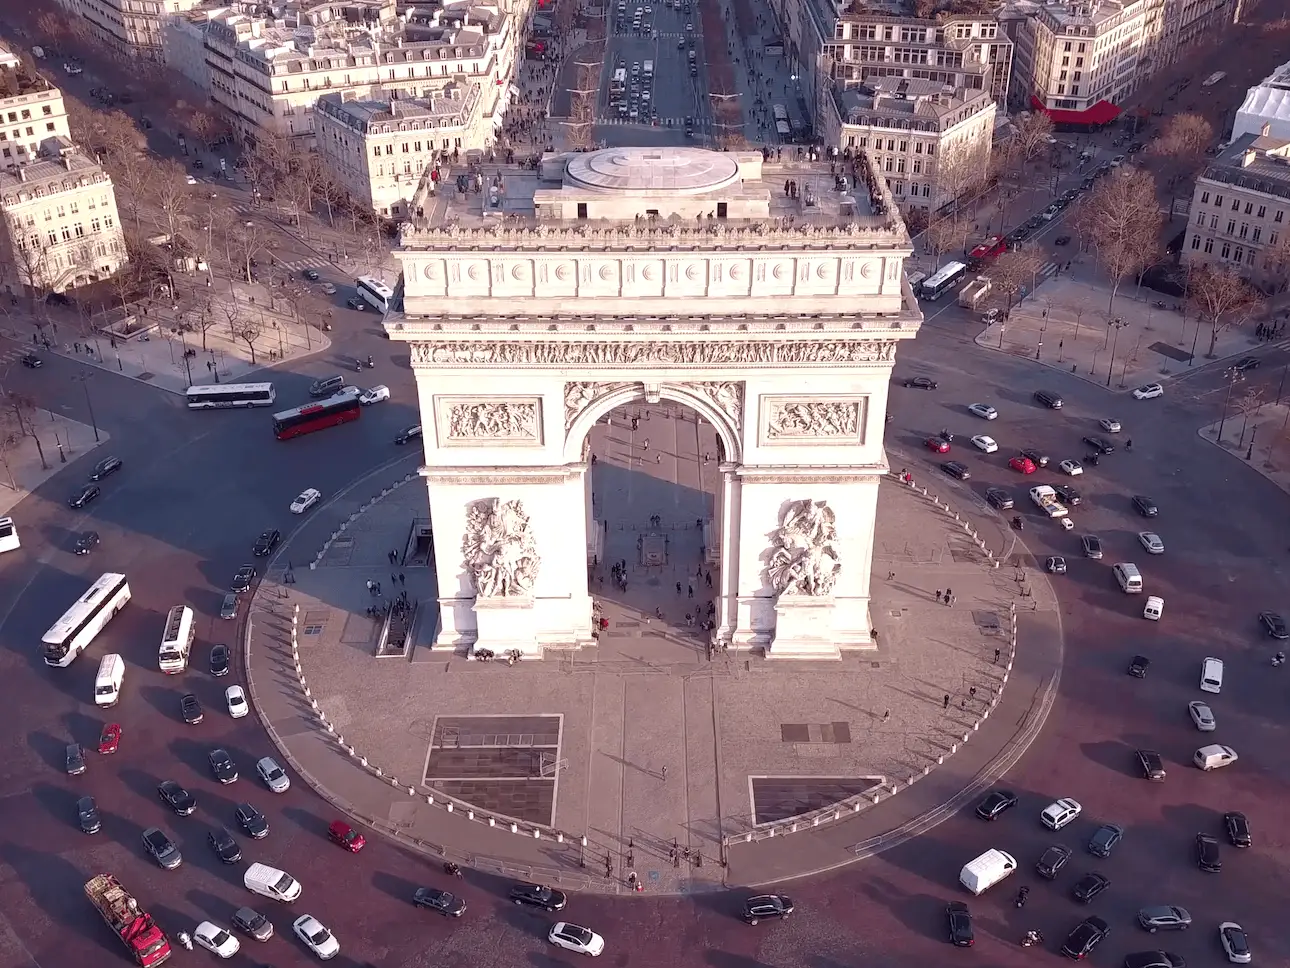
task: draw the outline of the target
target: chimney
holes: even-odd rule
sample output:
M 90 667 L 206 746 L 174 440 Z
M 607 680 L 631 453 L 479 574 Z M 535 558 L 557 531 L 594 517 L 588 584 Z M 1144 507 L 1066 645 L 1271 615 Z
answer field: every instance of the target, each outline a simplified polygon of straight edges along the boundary
M 67 153 L 62 155 L 62 161 L 66 170 L 70 172 L 72 170 L 71 159 L 71 153 Z
M 1241 167 L 1248 167 L 1254 163 L 1257 159 L 1258 153 L 1252 146 L 1244 151 L 1241 163 Z
M 20 165 L 17 169 L 17 173 L 20 181 L 25 183 L 27 181 L 27 177 L 25 167 Z

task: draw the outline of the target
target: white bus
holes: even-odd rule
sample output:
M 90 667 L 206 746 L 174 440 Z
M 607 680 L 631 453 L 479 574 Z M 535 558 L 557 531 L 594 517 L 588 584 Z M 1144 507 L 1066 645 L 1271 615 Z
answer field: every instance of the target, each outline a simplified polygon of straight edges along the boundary
M 965 276 L 968 271 L 967 265 L 961 262 L 951 261 L 942 267 L 931 276 L 921 282 L 919 295 L 929 301 L 935 301 L 945 292 L 956 284 Z
M 184 671 L 187 666 L 195 632 L 193 609 L 186 606 L 175 606 L 169 611 L 159 651 L 159 667 L 162 672 L 168 674 L 176 674 Z
M 389 305 L 394 296 L 394 291 L 379 280 L 372 277 L 359 277 L 356 282 L 356 287 L 359 297 L 363 299 L 374 308 L 383 313 L 388 311 Z
M 17 528 L 12 517 L 0 517 L 0 554 L 20 548 L 20 540 Z
M 275 402 L 277 396 L 272 383 L 253 383 L 251 384 L 219 384 L 188 387 L 186 394 L 188 409 L 206 409 L 269 406 Z
M 131 592 L 125 575 L 106 572 L 90 587 L 46 633 L 42 640 L 45 663 L 51 666 L 66 667 L 89 645 L 112 618 L 130 601 Z

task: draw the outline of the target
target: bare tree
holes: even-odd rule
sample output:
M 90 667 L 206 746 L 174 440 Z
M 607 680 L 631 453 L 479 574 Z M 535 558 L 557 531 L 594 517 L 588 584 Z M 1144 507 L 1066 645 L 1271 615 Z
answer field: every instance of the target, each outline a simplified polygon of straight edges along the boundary
M 1290 232 L 1282 232 L 1275 235 L 1275 240 L 1261 250 L 1261 259 L 1262 271 L 1274 293 L 1283 293 L 1290 287 Z
M 954 204 L 956 212 L 960 202 L 980 188 L 987 178 L 989 166 L 988 146 L 980 140 L 963 140 L 942 149 L 935 160 L 934 176 L 936 187 L 936 201 L 934 207 L 941 208 L 948 204 Z
M 992 291 L 1005 302 L 1003 308 L 1010 310 L 1019 296 L 1028 291 L 1033 291 L 1037 274 L 1042 265 L 1042 259 L 1035 251 L 1028 249 L 1014 249 L 1001 254 L 991 266 L 988 275 L 992 283 Z
M 971 230 L 966 221 L 957 215 L 950 215 L 931 221 L 926 230 L 926 239 L 928 246 L 936 254 L 937 260 L 936 264 L 939 269 L 941 255 L 948 252 L 961 250 L 964 246 Z
M 231 330 L 235 338 L 245 342 L 251 354 L 251 365 L 257 365 L 255 343 L 263 334 L 263 326 L 259 321 L 247 318 L 241 318 L 232 325 Z
M 50 255 L 46 239 L 34 232 L 25 238 L 19 238 L 10 250 L 18 279 L 27 290 L 32 311 L 35 312 L 37 302 L 47 292 L 51 281 L 48 276 L 50 264 Z
M 4 395 L 4 414 L 0 421 L 0 436 L 8 437 L 7 431 L 16 430 L 18 439 L 12 443 L 18 443 L 22 437 L 31 437 L 36 446 L 43 469 L 48 470 L 49 466 L 44 454 L 42 445 L 36 431 L 34 417 L 39 408 L 35 399 L 19 392 L 11 391 Z M 5 465 L 13 482 L 12 472 L 6 458 Z
M 241 317 L 241 308 L 235 297 L 226 300 L 222 300 L 215 304 L 226 322 L 231 339 L 236 339 Z
M 1165 187 L 1169 194 L 1171 220 L 1178 187 L 1189 185 L 1191 177 L 1204 164 L 1205 152 L 1215 136 L 1212 127 L 1205 118 L 1197 114 L 1186 113 L 1170 116 L 1160 135 L 1150 144 L 1149 149 L 1158 161 L 1166 176 Z
M 208 351 L 207 335 L 217 319 L 213 297 L 208 290 L 198 295 L 195 302 L 187 314 L 194 331 L 200 333 L 203 351 Z
M 176 244 L 181 237 L 185 235 L 192 222 L 193 194 L 188 191 L 187 172 L 175 161 L 163 161 L 156 167 L 154 177 L 150 180 L 148 192 L 150 200 L 156 207 L 155 221 L 159 229 L 170 237 L 172 244 Z
M 576 62 L 575 88 L 570 88 L 570 113 L 565 125 L 568 144 L 576 150 L 585 150 L 591 147 L 594 138 L 595 108 L 598 91 L 599 65 L 595 63 Z
M 194 110 L 187 123 L 190 131 L 194 138 L 204 145 L 209 145 L 213 133 L 216 127 L 215 119 L 206 111 L 200 108 Z
M 1014 123 L 1014 131 L 1010 139 L 1021 159 L 1026 162 L 1032 161 L 1047 150 L 1052 141 L 1054 128 L 1051 119 L 1041 111 L 1033 111 Z
M 1209 344 L 1208 357 L 1213 359 L 1217 341 L 1220 335 L 1232 326 L 1238 326 L 1249 320 L 1262 308 L 1263 300 L 1259 292 L 1236 272 L 1226 267 L 1203 264 L 1192 270 L 1188 287 L 1188 303 L 1199 322 L 1209 326 Z
M 1077 204 L 1072 212 L 1071 222 L 1083 236 L 1092 242 L 1097 260 L 1112 282 L 1107 313 L 1113 310 L 1114 301 L 1124 281 L 1154 260 L 1160 247 L 1159 235 L 1163 219 L 1159 210 L 1154 179 L 1150 173 L 1142 169 L 1125 167 L 1115 171 Z
M 264 239 L 259 225 L 252 221 L 244 221 L 232 232 L 232 240 L 234 244 L 234 250 L 239 260 L 238 268 L 239 273 L 243 273 L 248 284 L 254 282 L 253 263 L 264 246 Z

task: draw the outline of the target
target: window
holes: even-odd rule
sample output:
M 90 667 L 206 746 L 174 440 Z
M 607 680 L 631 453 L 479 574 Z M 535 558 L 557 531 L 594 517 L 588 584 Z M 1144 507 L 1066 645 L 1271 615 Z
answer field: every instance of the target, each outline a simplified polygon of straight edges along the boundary
M 1216 215 L 1210 215 L 1210 226 L 1211 230 L 1217 230 L 1218 221 Z
M 1221 207 L 1223 204 L 1223 197 L 1221 194 L 1217 194 L 1214 199 L 1214 203 L 1216 207 Z
M 1199 226 L 1203 227 L 1206 221 L 1204 212 L 1198 212 L 1196 221 Z
M 1244 210 L 1244 214 L 1248 215 L 1252 214 L 1253 206 L 1251 202 L 1246 202 Z
M 74 231 L 77 238 L 83 238 L 85 234 L 84 229 L 84 224 L 77 222 L 74 227 Z
M 79 210 L 79 203 L 75 201 L 69 201 L 69 211 L 73 214 L 78 214 Z
M 1284 215 L 1284 210 L 1278 210 L 1274 217 L 1274 223 L 1282 223 Z
M 1197 235 L 1193 235 L 1191 241 L 1191 248 L 1195 250 L 1199 249 L 1200 245 L 1200 237 Z
M 1230 258 L 1231 252 L 1231 248 L 1230 243 L 1224 242 L 1221 247 L 1220 255 L 1222 259 L 1226 260 Z
M 1208 204 L 1210 199 L 1210 193 L 1207 191 L 1203 191 L 1200 200 L 1202 204 Z
M 1260 242 L 1261 233 L 1262 231 L 1260 227 L 1256 226 L 1252 229 L 1251 240 L 1256 243 Z
M 51 229 L 48 233 L 48 239 L 50 244 L 57 244 L 58 238 L 56 232 Z
M 1207 238 L 1204 244 L 1203 250 L 1207 254 L 1212 254 L 1213 250 L 1213 238 Z
M 70 229 L 64 225 L 61 230 L 61 236 L 63 241 L 70 241 L 72 237 Z
M 1236 262 L 1240 262 L 1244 261 L 1244 249 L 1240 246 L 1236 246 L 1234 252 L 1234 258 Z
M 1248 265 L 1253 266 L 1255 261 L 1256 250 L 1251 248 L 1247 253 L 1247 257 L 1246 261 Z
M 91 220 L 91 232 L 97 233 L 101 231 L 101 223 L 100 218 L 96 217 Z
M 50 105 L 44 105 L 42 109 L 42 113 L 44 116 L 48 116 L 52 115 L 52 109 Z
M 1230 235 L 1234 233 L 1236 228 L 1236 224 L 1234 220 L 1229 219 L 1226 224 L 1226 234 Z
M 1266 206 L 1260 205 L 1257 211 L 1257 217 L 1261 219 L 1266 216 Z
M 1242 223 L 1239 228 L 1238 237 L 1242 239 L 1246 239 L 1248 232 L 1248 226 L 1246 223 Z
M 1240 207 L 1240 200 L 1237 198 L 1233 198 L 1231 208 L 1233 212 L 1239 211 Z

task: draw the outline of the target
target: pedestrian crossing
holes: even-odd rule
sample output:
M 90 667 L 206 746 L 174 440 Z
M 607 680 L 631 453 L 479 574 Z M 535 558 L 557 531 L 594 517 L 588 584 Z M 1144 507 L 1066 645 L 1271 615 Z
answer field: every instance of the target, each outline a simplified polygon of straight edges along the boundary
M 279 265 L 293 271 L 301 271 L 308 268 L 320 268 L 332 266 L 331 260 L 321 256 L 309 256 L 293 260 L 287 260 L 275 259 L 275 264 Z
M 596 120 L 596 125 L 621 126 L 642 126 L 664 128 L 670 127 L 683 130 L 685 117 L 672 117 L 668 118 L 662 117 L 655 119 L 651 117 L 642 117 L 635 120 L 615 116 L 613 117 L 601 117 Z

